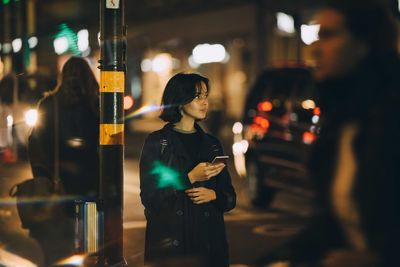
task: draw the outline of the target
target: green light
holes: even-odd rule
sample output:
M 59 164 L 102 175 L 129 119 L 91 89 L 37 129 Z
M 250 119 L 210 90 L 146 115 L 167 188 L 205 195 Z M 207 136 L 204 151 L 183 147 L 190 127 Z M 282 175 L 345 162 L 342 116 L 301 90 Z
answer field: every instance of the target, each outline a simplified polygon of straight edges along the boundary
M 59 30 L 58 32 L 55 36 L 55 39 L 63 37 L 66 37 L 68 41 L 68 50 L 65 52 L 70 52 L 75 55 L 79 55 L 80 53 L 77 44 L 77 35 L 72 29 L 67 26 L 67 24 L 62 24 L 59 26 Z
M 11 0 L 3 0 L 3 5 L 5 5 L 9 4 Z
M 172 187 L 177 190 L 182 190 L 186 189 L 182 182 L 180 178 L 181 176 L 179 172 L 165 165 L 159 161 L 157 161 L 153 163 L 153 168 L 150 173 L 150 174 L 157 176 L 157 188 L 162 189 L 160 188 Z

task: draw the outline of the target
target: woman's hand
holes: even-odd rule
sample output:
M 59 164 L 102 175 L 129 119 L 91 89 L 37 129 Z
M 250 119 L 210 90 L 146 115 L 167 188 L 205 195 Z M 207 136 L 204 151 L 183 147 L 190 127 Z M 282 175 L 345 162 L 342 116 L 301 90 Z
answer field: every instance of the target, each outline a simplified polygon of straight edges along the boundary
M 192 184 L 196 182 L 202 181 L 206 181 L 217 175 L 222 171 L 225 166 L 225 163 L 213 164 L 203 162 L 201 163 L 200 163 L 188 173 L 188 175 L 189 179 Z
M 194 188 L 186 190 L 185 193 L 190 197 L 194 204 L 201 204 L 206 203 L 212 201 L 216 199 L 216 194 L 214 190 L 203 187 L 197 187 L 199 188 Z

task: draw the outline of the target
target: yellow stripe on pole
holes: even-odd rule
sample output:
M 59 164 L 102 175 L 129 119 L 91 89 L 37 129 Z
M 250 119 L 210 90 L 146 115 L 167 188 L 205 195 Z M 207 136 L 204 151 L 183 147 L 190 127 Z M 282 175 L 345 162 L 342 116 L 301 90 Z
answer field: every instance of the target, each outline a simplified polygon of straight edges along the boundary
M 119 93 L 124 93 L 125 81 L 125 73 L 123 72 L 111 71 L 101 71 L 100 76 L 100 92 Z
M 124 143 L 124 124 L 100 124 L 100 145 L 120 145 Z

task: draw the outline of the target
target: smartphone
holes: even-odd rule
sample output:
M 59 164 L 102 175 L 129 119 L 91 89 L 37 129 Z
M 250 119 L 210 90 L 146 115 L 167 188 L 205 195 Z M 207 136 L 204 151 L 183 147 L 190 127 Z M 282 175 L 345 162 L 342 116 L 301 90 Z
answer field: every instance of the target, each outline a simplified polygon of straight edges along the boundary
M 229 156 L 216 156 L 211 163 L 212 164 L 217 164 L 222 163 L 227 164 L 227 160 L 229 159 Z

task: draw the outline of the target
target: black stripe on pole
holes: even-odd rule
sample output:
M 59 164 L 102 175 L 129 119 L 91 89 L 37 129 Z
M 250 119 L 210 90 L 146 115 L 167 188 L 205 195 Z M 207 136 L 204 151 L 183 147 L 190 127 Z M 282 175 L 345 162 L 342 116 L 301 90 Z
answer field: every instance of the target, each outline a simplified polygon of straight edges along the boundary
M 123 124 L 124 111 L 123 110 L 123 100 L 124 94 L 122 93 L 101 93 L 101 109 L 103 114 L 102 114 L 100 122 L 102 124 Z

